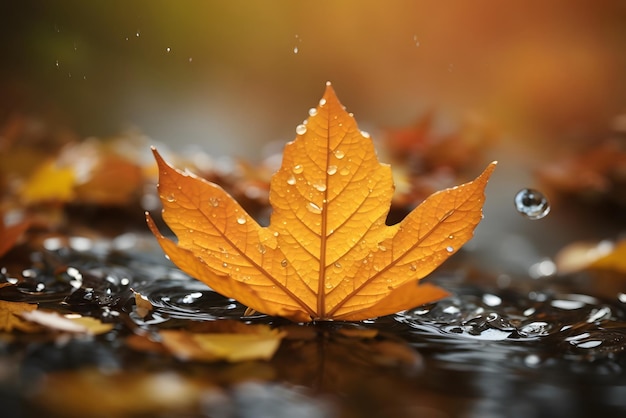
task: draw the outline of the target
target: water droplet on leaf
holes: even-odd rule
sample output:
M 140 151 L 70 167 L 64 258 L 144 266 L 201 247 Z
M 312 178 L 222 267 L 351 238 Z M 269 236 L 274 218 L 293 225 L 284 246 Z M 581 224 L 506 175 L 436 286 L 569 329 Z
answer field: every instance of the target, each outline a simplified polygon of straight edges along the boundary
M 175 202 L 175 200 L 176 200 L 174 195 L 173 194 L 169 194 L 168 196 L 167 194 L 166 200 L 169 202 Z
M 241 225 L 245 224 L 246 222 L 246 221 L 245 217 L 241 217 L 237 218 L 237 223 Z
M 298 164 L 294 166 L 292 170 L 294 174 L 299 174 L 303 172 L 303 166 L 299 164 Z
M 321 182 L 317 182 L 319 183 L 314 183 L 313 186 L 315 189 L 321 192 L 324 192 L 327 188 L 326 184 Z
M 337 166 L 333 165 L 329 165 L 327 169 L 327 173 L 330 175 L 334 175 L 337 171 Z
M 448 253 L 452 253 L 454 250 L 454 248 L 452 246 L 448 246 L 447 248 L 446 246 L 446 250 Z
M 317 113 L 317 109 L 315 108 L 310 108 L 308 112 L 311 117 L 315 116 Z
M 281 262 L 281 266 L 283 267 L 287 267 L 288 263 L 286 259 L 283 259 Z
M 345 155 L 345 152 L 341 150 L 336 150 L 335 149 L 334 154 L 337 159 L 343 159 Z
M 307 208 L 310 212 L 316 214 L 320 214 L 322 211 L 322 207 L 321 209 L 318 205 L 313 202 L 309 202 L 307 206 Z
M 306 125 L 302 124 L 301 124 L 296 127 L 296 133 L 299 135 L 303 135 L 306 133 L 307 129 Z
M 540 192 L 536 190 L 527 188 L 519 191 L 516 195 L 514 200 L 515 206 L 518 212 L 529 219 L 534 220 L 540 219 L 546 216 L 550 211 L 550 206 L 546 197 Z
M 287 184 L 291 185 L 295 185 L 296 183 L 296 179 L 293 175 L 291 176 L 287 179 Z

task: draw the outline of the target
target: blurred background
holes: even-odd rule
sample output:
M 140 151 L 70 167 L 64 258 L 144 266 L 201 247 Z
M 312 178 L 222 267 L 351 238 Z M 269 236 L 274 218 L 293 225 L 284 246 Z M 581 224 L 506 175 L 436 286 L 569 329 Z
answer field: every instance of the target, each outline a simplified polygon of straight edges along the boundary
M 339 1 L 70 1 L 44 2 L 28 0 L 0 3 L 0 118 L 15 112 L 52 113 L 56 121 L 72 128 L 79 137 L 105 137 L 135 128 L 153 140 L 171 144 L 172 149 L 195 143 L 215 156 L 228 155 L 257 159 L 265 153 L 265 145 L 274 141 L 281 144 L 295 138 L 295 126 L 307 117 L 307 110 L 318 103 L 327 80 L 331 80 L 340 99 L 373 136 L 382 129 L 412 126 L 424 113 L 433 111 L 436 131 L 454 131 L 468 116 L 477 117 L 497 129 L 500 140 L 487 154 L 501 163 L 490 187 L 487 212 L 494 212 L 485 240 L 494 240 L 503 229 L 542 232 L 552 223 L 523 223 L 511 204 L 515 192 L 536 182 L 532 171 L 613 134 L 626 105 L 626 2 L 615 0 L 599 2 L 575 0 L 508 2 L 489 0 L 432 2 L 355 0 Z M 572 238 L 565 229 L 561 238 L 537 243 L 553 246 Z M 589 235 L 580 224 L 576 237 Z

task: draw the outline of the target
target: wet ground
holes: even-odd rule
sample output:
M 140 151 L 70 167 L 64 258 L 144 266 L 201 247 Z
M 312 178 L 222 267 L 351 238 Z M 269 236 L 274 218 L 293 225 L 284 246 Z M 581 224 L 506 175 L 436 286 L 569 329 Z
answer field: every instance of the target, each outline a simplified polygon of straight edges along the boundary
M 0 338 L 0 400 L 5 417 L 55 416 L 248 417 L 534 417 L 625 416 L 626 406 L 626 293 L 597 292 L 596 286 L 616 278 L 598 278 L 586 273 L 564 277 L 553 276 L 534 279 L 490 274 L 470 267 L 471 254 L 460 252 L 429 279 L 453 292 L 450 298 L 395 315 L 357 323 L 324 323 L 300 325 L 262 315 L 242 317 L 246 308 L 209 290 L 206 286 L 184 275 L 166 260 L 151 235 L 129 232 L 113 239 L 51 238 L 40 241 L 39 250 L 21 247 L 12 252 L 11 262 L 2 271 L 3 279 L 18 285 L 0 289 L 0 299 L 31 302 L 63 312 L 75 312 L 115 324 L 112 331 L 96 336 L 69 336 L 13 333 Z M 178 361 L 170 355 L 136 351 L 126 342 L 131 335 L 189 324 L 188 320 L 209 321 L 226 318 L 269 324 L 289 332 L 272 361 L 200 363 Z M 136 311 L 133 290 L 146 296 L 155 307 L 151 314 L 142 318 Z

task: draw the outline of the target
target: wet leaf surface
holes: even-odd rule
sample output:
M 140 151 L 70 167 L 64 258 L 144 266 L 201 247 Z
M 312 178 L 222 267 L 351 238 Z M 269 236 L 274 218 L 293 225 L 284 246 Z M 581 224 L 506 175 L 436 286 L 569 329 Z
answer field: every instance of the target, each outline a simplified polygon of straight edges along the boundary
M 282 166 L 271 179 L 270 200 L 273 210 L 269 227 L 262 227 L 218 185 L 172 168 L 154 151 L 159 169 L 159 193 L 163 207 L 163 218 L 178 238 L 177 244 L 164 237 L 148 215 L 148 224 L 167 255 L 182 270 L 204 282 L 221 294 L 234 298 L 256 311 L 289 318 L 298 322 L 314 320 L 360 320 L 385 315 L 446 296 L 446 292 L 432 285 L 417 283 L 442 263 L 472 237 L 474 229 L 482 218 L 483 192 L 496 163 L 491 164 L 474 181 L 435 193 L 397 224 L 385 225 L 394 189 L 390 167 L 379 163 L 370 136 L 359 130 L 353 117 L 343 107 L 328 83 L 324 95 L 306 123 L 296 127 L 297 138 L 286 145 Z

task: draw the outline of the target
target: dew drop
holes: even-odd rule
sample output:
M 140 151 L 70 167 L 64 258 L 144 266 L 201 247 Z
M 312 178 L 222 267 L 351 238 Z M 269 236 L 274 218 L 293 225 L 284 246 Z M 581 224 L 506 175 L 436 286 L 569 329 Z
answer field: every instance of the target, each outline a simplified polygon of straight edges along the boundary
M 350 172 L 350 171 L 348 167 L 344 167 L 338 172 L 342 175 L 344 175 L 344 176 L 349 174 Z
M 166 198 L 167 201 L 170 202 L 175 202 L 176 200 L 174 195 L 172 194 L 168 194 Z
M 299 164 L 298 164 L 294 166 L 292 170 L 294 174 L 301 174 L 303 171 L 303 166 Z
M 170 46 L 169 48 L 168 46 L 166 49 L 166 53 L 167 51 L 169 53 L 171 50 Z
M 337 171 L 337 166 L 333 165 L 329 165 L 327 169 L 327 173 L 330 175 L 334 175 Z
M 448 246 L 447 248 L 446 246 L 446 250 L 448 253 L 452 253 L 454 250 L 454 248 L 452 246 Z
M 266 252 L 266 248 L 263 244 L 259 243 L 257 248 L 260 254 L 265 254 Z
M 335 262 L 334 265 L 335 268 L 339 269 L 343 266 L 338 262 Z
M 292 174 L 287 180 L 287 184 L 291 185 L 295 185 L 296 183 L 296 179 Z
M 279 233 L 277 232 L 273 232 L 273 236 L 276 237 L 280 236 L 279 235 Z
M 365 138 L 370 138 L 370 134 L 369 133 L 365 131 L 361 131 L 361 135 Z
M 281 264 L 282 267 L 287 267 L 288 263 L 286 259 L 283 259 L 280 264 Z
M 326 285 L 325 283 L 325 288 L 330 290 L 331 289 L 333 288 L 333 285 L 329 283 L 327 283 Z
M 225 262 L 223 262 L 222 265 L 222 267 L 227 268 L 228 266 L 229 265 Z
M 316 116 L 318 112 L 316 108 L 310 108 L 308 112 L 311 117 Z
M 321 192 L 324 192 L 327 188 L 326 184 L 321 182 L 316 182 L 318 183 L 314 183 L 313 186 L 315 189 Z
M 417 269 L 417 265 L 415 263 L 411 263 L 409 266 L 409 269 L 412 271 L 416 271 Z
M 345 156 L 345 152 L 341 150 L 336 150 L 335 149 L 334 154 L 337 159 L 343 159 Z
M 299 135 L 303 135 L 306 133 L 307 129 L 306 125 L 302 124 L 301 124 L 296 127 L 296 133 Z
M 449 234 L 448 239 L 454 239 L 454 235 L 450 235 Z
M 384 245 L 380 244 L 378 244 L 378 249 L 383 252 L 385 252 L 387 249 Z
M 214 197 L 210 197 L 212 198 L 209 198 L 209 202 L 212 207 L 218 207 L 219 205 L 219 199 Z
M 324 98 L 320 99 L 319 104 L 320 106 L 324 106 L 326 104 L 326 100 L 327 99 Z
M 294 54 L 298 54 L 299 50 L 297 46 L 296 45 L 293 49 Z
M 307 206 L 307 209 L 312 213 L 316 214 L 320 214 L 322 211 L 322 210 L 318 205 L 313 202 L 309 202 Z
M 247 222 L 246 221 L 245 217 L 242 216 L 237 218 L 237 223 L 241 225 L 243 225 Z
M 519 191 L 516 195 L 514 201 L 517 211 L 522 215 L 531 220 L 536 220 L 545 217 L 550 211 L 550 206 L 546 197 L 540 192 L 536 190 L 527 188 Z

